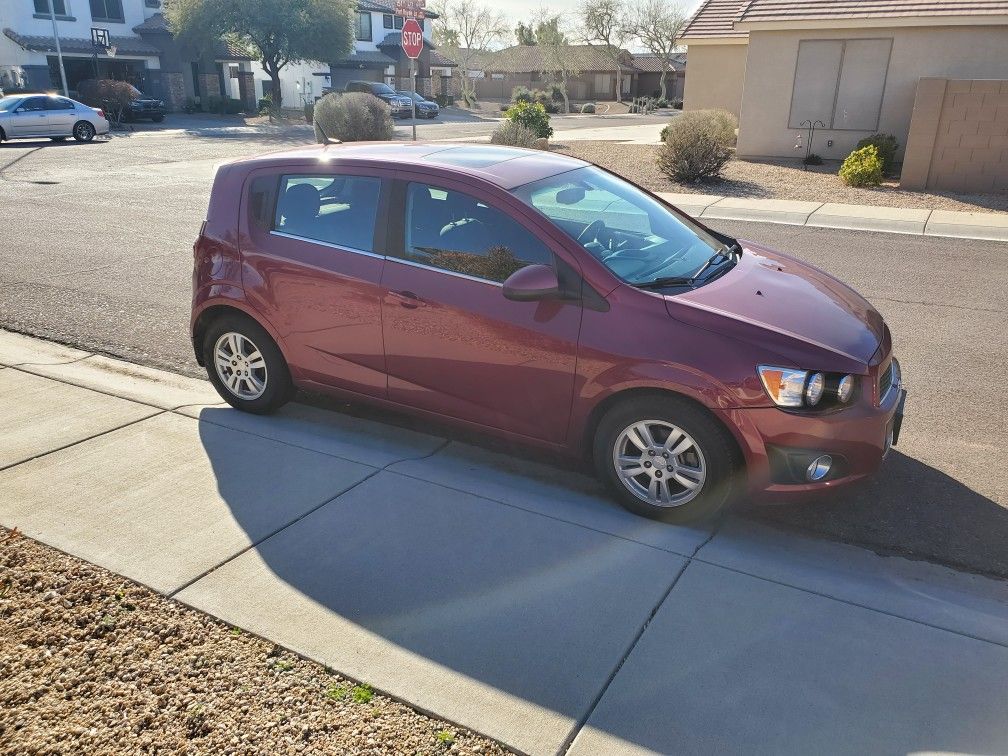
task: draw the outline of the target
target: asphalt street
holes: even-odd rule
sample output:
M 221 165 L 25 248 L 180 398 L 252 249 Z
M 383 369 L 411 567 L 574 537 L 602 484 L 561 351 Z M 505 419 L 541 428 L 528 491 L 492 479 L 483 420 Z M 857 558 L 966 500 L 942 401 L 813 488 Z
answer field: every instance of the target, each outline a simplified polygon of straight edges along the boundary
M 713 222 L 717 228 L 739 237 L 767 243 L 818 265 L 853 285 L 877 307 L 889 323 L 910 392 L 902 438 L 876 480 L 860 489 L 817 503 L 753 508 L 745 516 L 834 539 L 992 575 L 1008 578 L 1008 485 L 1001 471 L 1008 468 L 1008 337 L 1004 328 L 1008 286 L 1008 244 L 749 223 Z M 193 130 L 144 131 L 89 145 L 24 142 L 0 145 L 0 326 L 194 376 L 202 374 L 193 359 L 187 333 L 190 298 L 191 247 L 205 213 L 213 165 L 222 160 L 291 146 L 306 141 L 306 129 L 264 134 L 253 129 Z M 493 123 L 424 124 L 422 138 L 458 138 L 486 132 Z M 601 125 L 594 119 L 576 120 L 586 128 Z

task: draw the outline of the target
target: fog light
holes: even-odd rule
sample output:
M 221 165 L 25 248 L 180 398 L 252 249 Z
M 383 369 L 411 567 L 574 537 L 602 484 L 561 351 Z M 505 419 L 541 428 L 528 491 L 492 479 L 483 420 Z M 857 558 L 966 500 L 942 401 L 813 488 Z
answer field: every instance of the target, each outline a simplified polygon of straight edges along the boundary
M 830 472 L 833 461 L 831 455 L 822 455 L 811 462 L 806 471 L 806 478 L 810 481 L 819 481 L 826 477 Z

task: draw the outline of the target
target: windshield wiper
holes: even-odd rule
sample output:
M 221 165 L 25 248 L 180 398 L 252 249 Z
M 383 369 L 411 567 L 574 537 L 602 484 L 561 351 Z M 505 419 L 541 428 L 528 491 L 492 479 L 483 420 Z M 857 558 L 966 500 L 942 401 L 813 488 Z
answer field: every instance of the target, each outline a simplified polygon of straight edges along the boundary
M 695 282 L 694 277 L 678 277 L 662 277 L 649 281 L 632 284 L 636 287 L 644 289 L 651 288 L 658 288 L 676 286 L 693 286 Z

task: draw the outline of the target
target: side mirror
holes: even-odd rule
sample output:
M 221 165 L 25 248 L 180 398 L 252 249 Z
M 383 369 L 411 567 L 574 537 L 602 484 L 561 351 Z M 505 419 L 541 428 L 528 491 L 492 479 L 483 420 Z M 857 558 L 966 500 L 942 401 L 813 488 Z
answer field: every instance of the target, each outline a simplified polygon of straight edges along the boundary
M 555 271 L 551 267 L 544 265 L 529 265 L 517 271 L 505 280 L 503 284 L 503 294 L 505 298 L 514 301 L 535 301 L 559 296 L 560 292 L 559 282 Z

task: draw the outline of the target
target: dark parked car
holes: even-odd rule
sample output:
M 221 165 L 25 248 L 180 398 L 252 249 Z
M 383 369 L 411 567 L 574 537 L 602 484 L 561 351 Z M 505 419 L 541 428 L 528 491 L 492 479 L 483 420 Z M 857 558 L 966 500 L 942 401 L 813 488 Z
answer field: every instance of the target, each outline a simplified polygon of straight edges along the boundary
M 737 493 L 778 500 L 839 488 L 873 474 L 900 432 L 904 394 L 889 331 L 878 312 L 854 291 L 816 267 L 754 243 L 737 240 L 704 226 L 644 190 L 594 165 L 562 155 L 487 145 L 381 143 L 310 148 L 225 164 L 216 174 L 206 222 L 196 242 L 191 330 L 196 356 L 222 397 L 238 409 L 267 414 L 288 400 L 295 386 L 358 398 L 475 428 L 504 438 L 592 460 L 599 475 L 628 509 L 647 516 L 679 522 L 712 514 Z
M 398 90 L 397 94 L 406 97 L 415 103 L 417 118 L 436 118 L 439 114 L 439 107 L 437 103 L 426 99 L 417 93 L 404 90 Z
M 412 116 L 412 104 L 409 98 L 401 96 L 390 86 L 382 82 L 366 81 L 349 81 L 345 88 L 344 92 L 362 92 L 372 94 L 387 103 L 391 107 L 393 117 L 403 118 Z
M 133 89 L 135 96 L 125 114 L 127 120 L 149 119 L 154 122 L 159 122 L 163 121 L 167 113 L 165 104 L 162 100 L 146 95 L 142 92 L 134 87 Z

